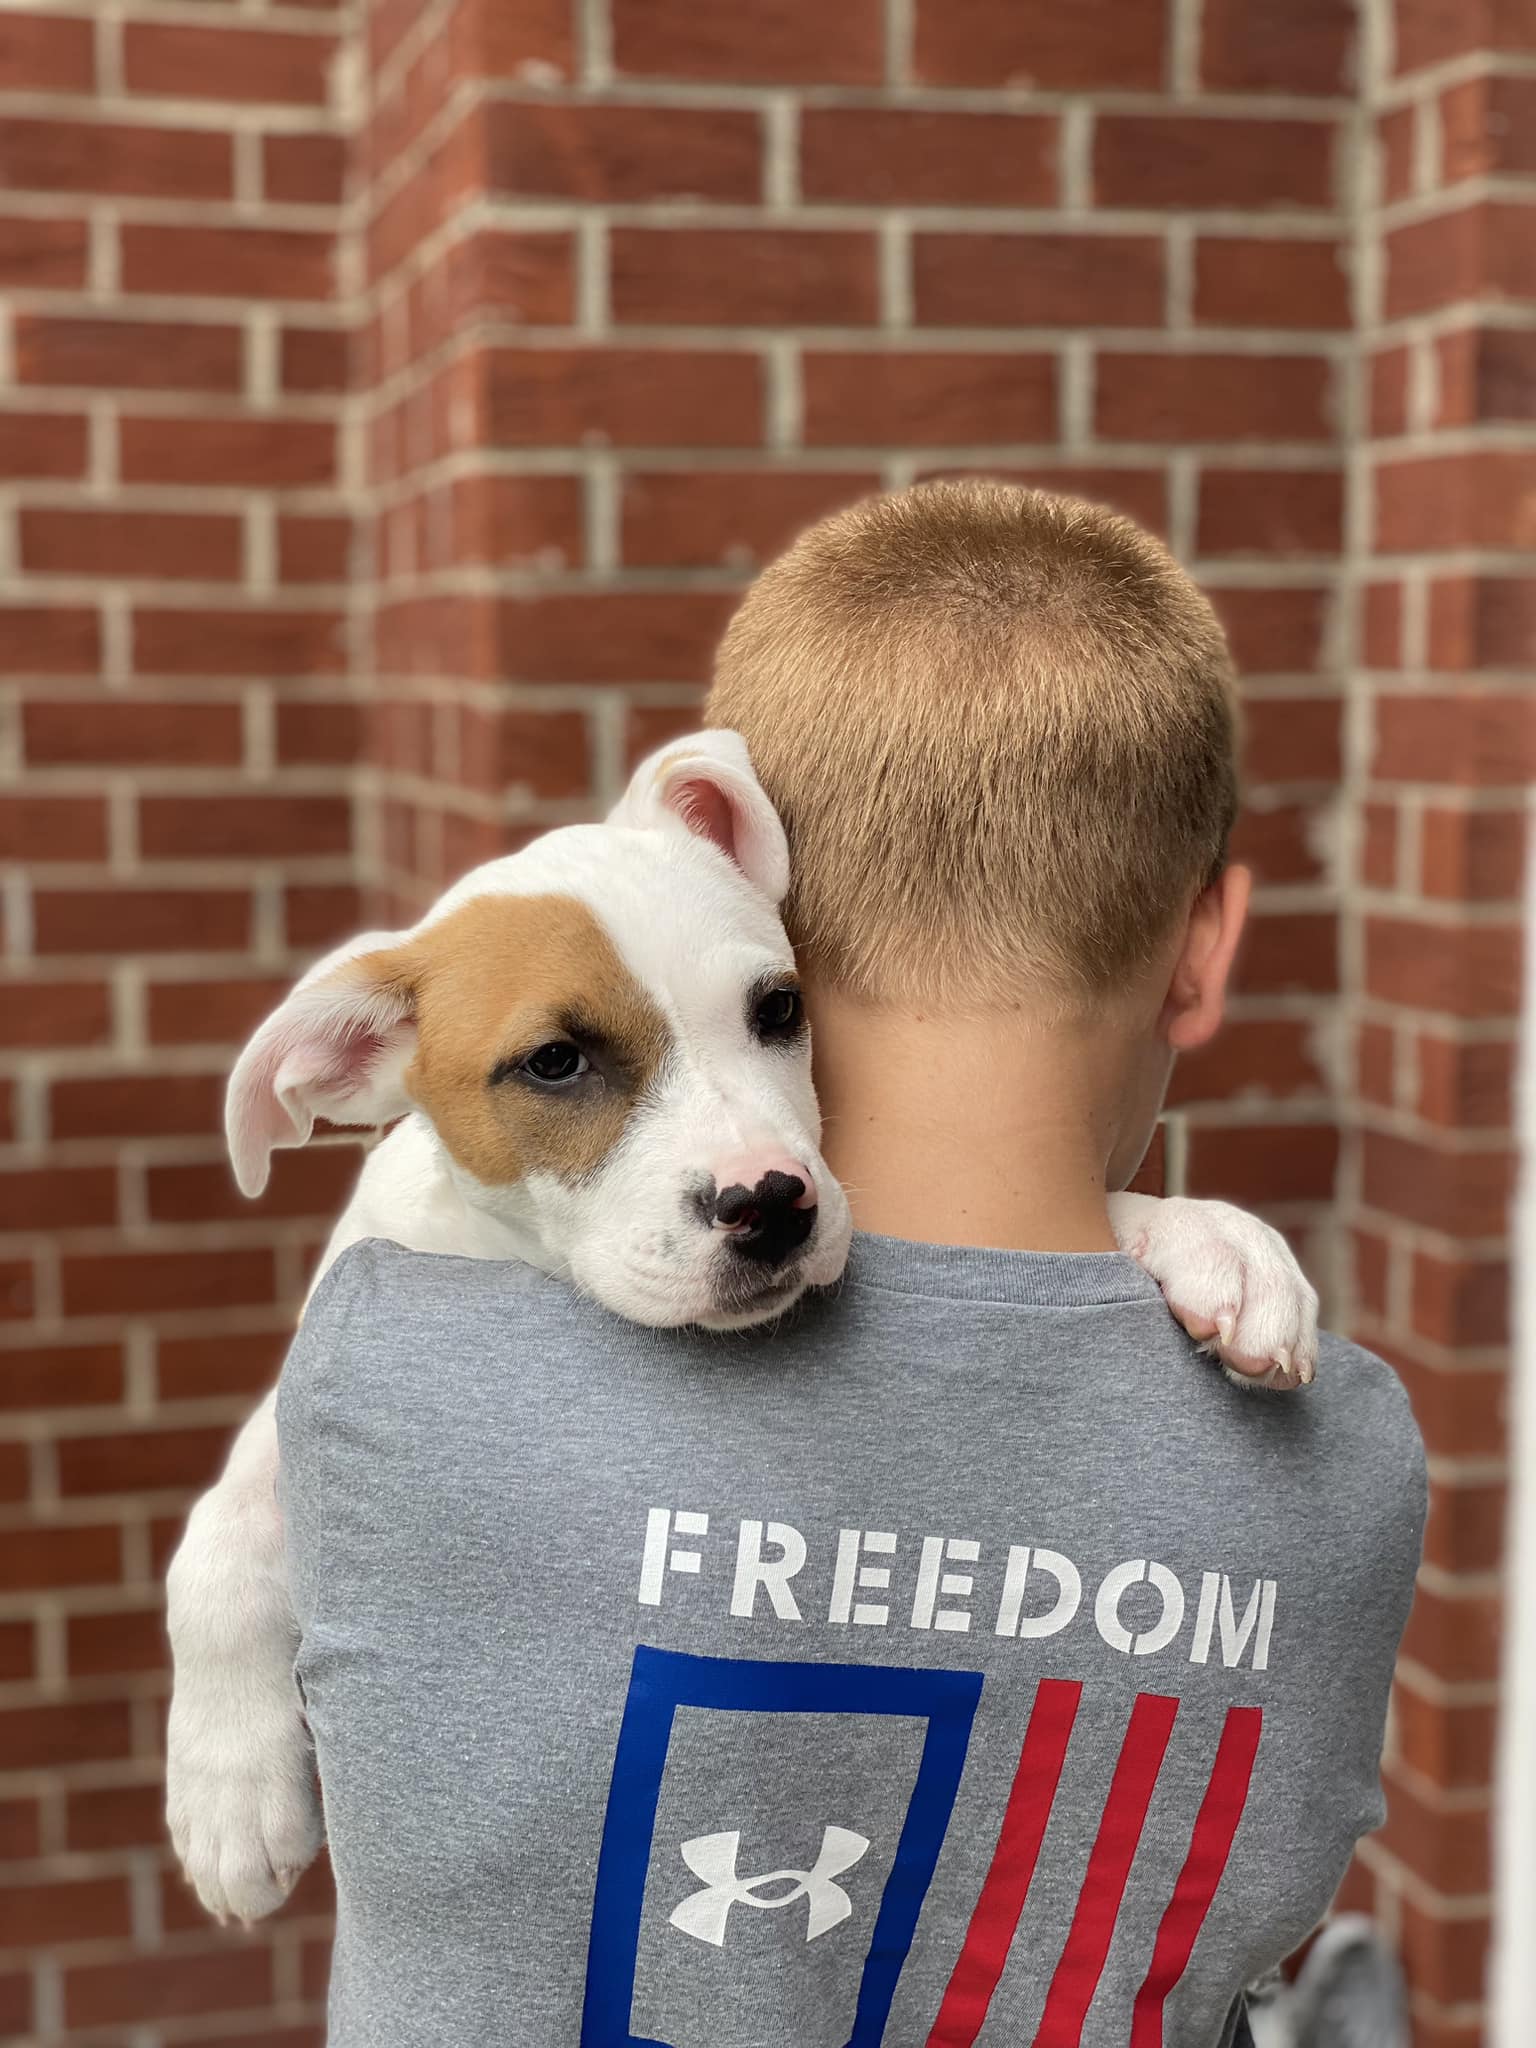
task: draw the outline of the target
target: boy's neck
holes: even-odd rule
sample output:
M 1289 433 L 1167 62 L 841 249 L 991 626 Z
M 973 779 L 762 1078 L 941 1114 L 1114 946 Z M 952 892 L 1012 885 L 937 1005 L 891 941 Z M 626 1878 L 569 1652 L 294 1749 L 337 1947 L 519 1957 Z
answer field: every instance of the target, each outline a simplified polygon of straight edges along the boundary
M 1106 1028 L 1042 1025 L 1024 1016 L 967 1018 L 870 1008 L 813 985 L 807 991 L 826 1162 L 847 1190 L 857 1228 L 929 1242 L 1057 1252 L 1096 1252 L 1116 1249 L 1107 1214 L 1108 1172 L 1130 1083 L 1125 1043 Z

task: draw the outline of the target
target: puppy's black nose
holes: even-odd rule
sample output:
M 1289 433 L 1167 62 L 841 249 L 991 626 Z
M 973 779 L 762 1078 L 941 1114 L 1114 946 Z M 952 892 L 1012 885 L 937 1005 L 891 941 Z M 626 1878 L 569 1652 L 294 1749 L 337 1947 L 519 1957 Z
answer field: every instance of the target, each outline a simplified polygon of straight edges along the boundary
M 816 1212 L 814 1197 L 807 1203 L 807 1184 L 801 1176 L 770 1169 L 751 1188 L 736 1182 L 719 1191 L 713 1202 L 711 1220 L 728 1231 L 730 1247 L 737 1255 L 767 1266 L 778 1266 L 806 1242 L 815 1226 Z

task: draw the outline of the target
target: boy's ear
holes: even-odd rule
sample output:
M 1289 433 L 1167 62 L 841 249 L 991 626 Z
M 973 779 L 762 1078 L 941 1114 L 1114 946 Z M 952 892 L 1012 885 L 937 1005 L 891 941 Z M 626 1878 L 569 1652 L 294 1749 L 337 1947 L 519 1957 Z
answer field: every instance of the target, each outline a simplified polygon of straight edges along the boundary
M 684 830 L 718 847 L 775 904 L 782 902 L 789 884 L 789 856 L 783 826 L 754 774 L 744 739 L 732 730 L 712 729 L 672 742 L 643 761 L 607 822 L 630 828 Z
M 260 1195 L 267 1182 L 272 1149 L 304 1145 L 319 1116 L 339 1124 L 377 1126 L 392 1121 L 411 1106 L 402 1081 L 415 1052 L 414 994 L 403 949 L 407 932 L 375 932 L 358 937 L 316 964 L 253 1035 L 232 1072 L 226 1098 L 226 1135 L 237 1182 L 247 1196 Z
M 1252 890 L 1252 870 L 1240 865 L 1227 867 L 1198 897 L 1191 911 L 1164 1007 L 1163 1028 L 1169 1047 L 1176 1052 L 1191 1051 L 1207 1043 L 1222 1023 L 1228 981 L 1245 924 Z

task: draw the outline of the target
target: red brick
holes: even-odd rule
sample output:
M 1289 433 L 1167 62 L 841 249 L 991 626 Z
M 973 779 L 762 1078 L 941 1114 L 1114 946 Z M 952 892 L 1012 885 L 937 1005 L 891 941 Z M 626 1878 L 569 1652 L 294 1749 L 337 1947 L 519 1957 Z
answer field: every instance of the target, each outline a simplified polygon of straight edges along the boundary
M 1520 900 L 1525 864 L 1525 819 L 1521 809 L 1491 812 L 1427 808 L 1421 823 L 1422 891 L 1426 898 L 1457 902 L 1505 902 L 1514 905 Z
M 1090 234 L 919 234 L 913 243 L 913 289 L 917 322 L 929 326 L 1160 326 L 1163 322 L 1165 298 L 1163 241 L 1160 237 Z
M 242 719 L 238 704 L 110 699 L 80 701 L 45 699 L 23 705 L 22 726 L 26 757 L 32 765 L 238 765 L 243 752 Z
M 53 676 L 79 676 L 95 674 L 100 662 L 99 620 L 95 611 L 81 607 L 49 607 L 33 605 L 0 607 L 0 674 L 35 674 Z M 23 717 L 29 717 L 32 706 L 24 708 Z
M 1490 175 L 1528 175 L 1536 170 L 1536 143 L 1531 130 L 1536 117 L 1536 78 L 1494 77 L 1468 79 L 1445 90 L 1440 99 L 1441 151 L 1441 184 Z
M 1388 438 L 1407 433 L 1409 353 L 1406 347 L 1399 346 L 1377 352 L 1370 360 L 1370 430 L 1375 438 Z
M 1260 885 L 1289 885 L 1323 879 L 1325 872 L 1317 841 L 1328 830 L 1327 813 L 1315 803 L 1251 805 L 1239 818 L 1232 839 L 1232 857 L 1253 867 Z
M 280 379 L 284 392 L 339 393 L 349 388 L 351 337 L 348 332 L 331 329 L 284 326 L 280 341 Z
M 117 1218 L 117 1173 L 111 1167 L 79 1167 L 47 1166 L 0 1171 L 0 1231 L 56 1230 L 113 1224 Z M 0 1362 L 8 1355 L 0 1352 Z
M 1513 1180 L 1513 1157 L 1509 1149 L 1495 1146 L 1475 1151 L 1447 1149 L 1444 1145 L 1408 1139 L 1368 1129 L 1363 1134 L 1363 1185 L 1365 1205 L 1446 1234 L 1474 1237 L 1498 1236 L 1504 1228 Z
M 15 322 L 15 352 L 18 381 L 41 386 L 215 392 L 238 392 L 243 382 L 243 340 L 239 327 L 195 322 L 175 323 L 39 314 L 17 314 Z
M 352 1144 L 316 1144 L 302 1151 L 281 1151 L 274 1156 L 272 1177 L 255 1213 L 270 1217 L 332 1217 L 341 1210 L 357 1178 L 359 1158 Z M 207 1163 L 150 1166 L 147 1171 L 148 1212 L 153 1222 L 242 1221 L 253 1213 L 249 1199 L 240 1193 L 225 1160 Z
M 1361 646 L 1366 666 L 1378 670 L 1402 668 L 1403 662 L 1402 587 L 1394 582 L 1366 585 L 1360 599 Z
M 340 583 L 349 576 L 356 528 L 352 519 L 342 515 L 292 515 L 283 515 L 278 522 L 278 577 L 282 583 Z
M 1480 1998 L 1485 1991 L 1491 1931 L 1487 1913 L 1441 1915 L 1422 1907 L 1412 1894 L 1403 1894 L 1400 1943 L 1405 1972 L 1417 1991 L 1443 2005 L 1465 2004 Z
M 0 479 L 80 479 L 84 474 L 87 456 L 87 422 L 81 415 L 0 410 Z M 19 328 L 23 321 L 18 317 L 14 325 Z
M 1244 781 L 1251 784 L 1278 784 L 1309 781 L 1336 783 L 1341 770 L 1341 707 L 1335 698 L 1286 698 L 1254 701 L 1245 707 Z
M 1322 1094 L 1325 1083 L 1316 1055 L 1314 1027 L 1296 1018 L 1231 1019 L 1208 1048 L 1177 1063 L 1169 1098 L 1171 1104 L 1260 1098 L 1277 1100 Z
M 1339 1136 L 1332 1124 L 1281 1124 L 1247 1128 L 1195 1129 L 1191 1134 L 1190 1180 L 1206 1196 L 1231 1200 L 1253 1208 L 1296 1202 L 1326 1202 L 1332 1198 Z
M 110 1038 L 112 1025 L 111 992 L 106 984 L 96 980 L 54 982 L 29 980 L 0 983 L 0 1048 L 46 1047 L 53 1048 L 101 1045 Z
M 76 508 L 23 508 L 19 521 L 21 567 L 31 574 L 159 580 L 232 581 L 241 578 L 243 558 L 243 524 L 237 517 L 207 513 L 133 512 Z
M 1331 915 L 1314 912 L 1260 912 L 1250 920 L 1236 981 L 1242 993 L 1331 993 L 1337 988 L 1337 924 Z
M 1507 1486 L 1474 1478 L 1461 1482 L 1431 1478 L 1429 1516 L 1425 1539 L 1425 1561 L 1451 1572 L 1483 1572 L 1497 1569 L 1503 1556 L 1507 1522 Z
M 156 1392 L 160 1401 L 201 1400 L 224 1393 L 255 1393 L 266 1389 L 275 1380 L 292 1333 L 287 1325 L 277 1332 L 242 1335 L 222 1334 L 212 1337 L 170 1338 L 162 1335 L 158 1340 Z
M 112 885 L 75 889 L 39 889 L 34 900 L 36 951 L 40 954 L 213 951 L 245 948 L 249 940 L 252 905 L 248 891 L 237 889 L 173 890 Z
M 631 768 L 649 753 L 679 735 L 699 729 L 701 713 L 701 696 L 693 692 L 680 704 L 629 705 L 625 731 L 625 761 Z
M 344 796 L 287 794 L 142 797 L 139 808 L 140 851 L 148 859 L 237 860 L 268 860 L 348 853 L 351 845 L 351 805 Z
M 558 566 L 580 567 L 585 559 L 583 489 L 580 477 L 557 475 L 502 476 L 486 475 L 457 479 L 452 487 L 452 519 L 445 565 L 465 561 L 536 567 L 555 559 Z
M 225 1428 L 116 1432 L 109 1435 L 65 1437 L 56 1445 L 60 1490 L 64 1496 L 98 1496 L 122 1492 L 196 1489 L 210 1483 L 228 1450 L 230 1434 Z M 268 1254 L 202 1254 L 150 1255 L 161 1261 L 242 1260 L 244 1264 L 230 1273 L 239 1288 L 249 1287 L 265 1268 L 257 1262 Z M 135 1300 L 163 1306 L 156 1283 L 137 1284 L 127 1291 Z M 115 1263 L 122 1268 L 130 1264 L 126 1256 Z M 72 1654 L 71 1668 L 81 1669 Z M 194 1275 L 194 1288 L 204 1284 Z M 144 1257 L 132 1262 L 142 1267 Z
M 315 420 L 129 417 L 123 417 L 120 428 L 121 468 L 126 483 L 182 484 L 196 487 L 245 485 L 264 488 L 329 484 L 336 476 L 336 435 L 330 422 Z
M 17 1321 L 29 1319 L 36 1310 L 36 1276 L 33 1260 L 23 1257 L 0 1258 L 0 1321 Z M 0 1497 L 6 1497 L 3 1481 L 0 1481 Z
M 448 288 L 454 302 L 464 309 L 464 318 L 488 318 L 494 310 L 507 321 L 551 326 L 568 324 L 575 316 L 575 241 L 569 232 L 485 231 L 455 245 L 448 258 Z
M 132 619 L 134 668 L 137 673 L 171 676 L 277 676 L 338 674 L 346 668 L 345 619 L 333 611 L 220 611 L 136 608 Z
M 264 1247 L 245 1250 L 66 1254 L 61 1262 L 61 1281 L 65 1315 L 131 1315 L 267 1304 L 275 1299 L 275 1273 L 272 1252 Z M 75 1450 L 73 1443 L 60 1446 L 60 1455 L 69 1450 L 71 1473 L 78 1472 L 89 1450 Z M 64 1480 L 65 1491 L 84 1490 Z
M 1468 548 L 1530 548 L 1536 545 L 1536 454 L 1513 450 L 1485 449 L 1378 464 L 1376 471 L 1376 546 L 1385 551 L 1425 551 Z
M 8 117 L 0 133 L 0 185 L 13 188 L 133 197 L 140 196 L 187 200 L 229 198 L 233 192 L 232 138 L 210 131 L 79 120 Z
M 42 1346 L 27 1350 L 7 1349 L 0 1352 L 0 1409 L 11 1411 L 39 1408 L 92 1406 L 116 1403 L 122 1399 L 125 1383 L 121 1349 L 115 1344 Z
M 664 229 L 620 227 L 612 231 L 610 284 L 614 318 L 622 324 L 683 324 L 781 326 L 872 324 L 879 316 L 876 242 L 871 233 L 774 229 Z
M 27 1884 L 0 1886 L 0 1949 L 41 1947 L 86 1940 L 128 1937 L 132 1930 L 131 1905 L 127 1878 L 115 1877 L 52 1881 L 30 1880 Z
M 289 982 L 279 977 L 254 977 L 240 980 L 151 982 L 147 991 L 148 1034 L 153 1044 L 240 1044 L 287 993 Z
M 122 284 L 124 292 L 264 299 L 328 299 L 336 293 L 334 237 L 326 233 L 282 228 L 125 223 L 120 229 Z
M 1354 36 L 1354 12 L 1348 0 L 1203 0 L 1200 82 L 1211 89 L 1270 91 L 1326 95 L 1344 94 L 1351 82 L 1351 53 Z
M 1386 234 L 1385 313 L 1390 320 L 1467 300 L 1497 299 L 1526 302 L 1536 300 L 1536 238 L 1529 233 L 1528 209 L 1514 202 L 1504 203 L 1489 201 L 1400 226 Z
M 365 923 L 360 893 L 353 884 L 292 885 L 284 891 L 285 942 L 292 947 L 321 947 L 333 945 L 357 932 Z
M 93 21 L 89 18 L 74 18 L 57 15 L 8 12 L 0 16 L 0 89 L 9 92 L 67 93 L 92 91 L 95 80 Z
M 1482 1894 L 1490 1890 L 1489 1814 L 1485 1807 L 1445 1806 L 1422 1791 L 1419 1785 L 1393 1772 L 1387 1767 L 1388 1819 L 1379 1839 L 1382 1846 L 1438 1893 Z
M 1399 884 L 1400 836 L 1398 811 L 1395 806 L 1369 803 L 1362 806 L 1359 848 L 1359 878 L 1370 887 L 1383 890 L 1394 890 Z
M 879 488 L 877 473 L 770 470 L 633 473 L 623 479 L 622 554 L 627 565 L 746 568 L 766 562 L 812 521 Z
M 1366 1022 L 1358 1030 L 1355 1062 L 1356 1084 L 1363 1100 L 1388 1108 L 1395 1107 L 1398 1100 L 1398 1033 L 1385 1026 Z M 1362 1278 L 1362 1305 L 1385 1313 L 1384 1287 L 1387 1252 L 1384 1243 L 1380 1249 L 1382 1299 L 1369 1298 Z M 1358 1261 L 1362 1275 L 1371 1264 L 1362 1241 Z M 1357 1233 L 1357 1238 L 1363 1240 L 1365 1233 Z
M 221 1132 L 225 1074 L 148 1074 L 99 1074 L 56 1080 L 51 1087 L 51 1129 L 57 1138 L 114 1138 L 210 1135 Z
M 1421 1033 L 1417 1046 L 1419 1085 L 1417 1112 L 1423 1120 L 1450 1128 L 1473 1129 L 1507 1129 L 1512 1119 L 1514 1048 L 1512 1040 L 1461 1042 Z
M 695 199 L 751 204 L 761 198 L 763 139 L 759 115 L 749 110 L 604 104 L 557 105 L 537 100 L 518 104 L 493 104 L 486 110 L 489 190 L 529 197 L 574 199 L 586 202 Z
M 27 1444 L 23 1442 L 0 1444 L 0 1502 L 13 1503 L 26 1499 L 30 1489 L 30 1462 Z M 9 1539 L 0 1540 L 0 1584 L 4 1584 L 8 1558 L 4 1555 Z M 0 1279 L 0 1306 L 7 1300 L 6 1283 Z
M 1470 787 L 1520 786 L 1536 776 L 1536 726 L 1529 697 L 1488 692 L 1481 687 L 1442 697 L 1381 696 L 1376 699 L 1376 744 L 1371 773 L 1379 780 L 1420 781 Z
M 42 219 L 19 216 L 0 217 L 0 287 L 18 290 L 81 289 L 86 281 L 88 230 L 84 219 Z
M 1168 355 L 1099 351 L 1096 431 L 1106 439 L 1162 442 L 1327 441 L 1333 436 L 1331 366 L 1323 357 L 1303 355 L 1261 356 L 1205 352 Z
M 713 649 L 735 604 L 734 594 L 728 592 L 591 591 L 578 594 L 506 599 L 503 606 L 503 668 L 508 680 L 554 682 L 702 681 L 707 677 Z
M 1197 551 L 1202 557 L 1252 553 L 1281 556 L 1336 553 L 1342 542 L 1343 476 L 1337 469 L 1236 469 L 1206 466 L 1200 476 Z
M 158 94 L 177 98 L 208 98 L 233 102 L 324 105 L 328 98 L 328 73 L 337 47 L 332 37 L 238 27 L 136 22 L 125 23 L 123 51 L 124 78 L 128 91 Z
M 111 1525 L 64 1526 L 49 1524 L 0 1533 L 0 1588 L 8 1592 L 55 1590 L 70 1587 L 116 1583 L 121 1573 L 121 1543 L 119 1529 Z
M 134 1847 L 159 1848 L 165 1835 L 164 1792 L 160 1783 L 115 1786 L 103 1785 L 68 1791 L 66 1798 L 66 1840 L 69 1850 L 79 1852 Z
M 1350 321 L 1349 287 L 1339 245 L 1332 240 L 1280 239 L 1212 235 L 1199 237 L 1196 247 L 1194 311 L 1198 323 L 1243 327 L 1314 329 L 1341 329 Z
M 573 348 L 566 350 L 499 350 L 487 358 L 486 446 L 555 446 L 605 440 L 619 446 L 742 446 L 760 442 L 762 431 L 762 377 L 759 362 L 746 352 Z
M 1162 0 L 1145 0 L 1130 10 L 1111 0 L 1082 0 L 1074 8 L 1032 9 L 997 5 L 994 0 L 919 0 L 913 59 L 913 76 L 922 82 L 940 85 L 970 85 L 992 90 L 1008 86 L 1049 91 L 1112 88 L 1157 88 L 1165 82 L 1166 17 Z
M 0 1711 L 0 1752 L 12 1770 L 44 1769 L 76 1762 L 94 1762 L 127 1756 L 131 1747 L 130 1711 L 127 1701 L 97 1702 L 54 1702 L 46 1706 L 14 1708 Z
M 1516 1015 L 1519 998 L 1519 930 L 1515 924 L 1460 926 L 1397 918 L 1375 917 L 1366 922 L 1366 975 L 1368 991 L 1379 999 L 1465 1018 L 1486 1018 Z
M 1429 667 L 1441 670 L 1536 669 L 1536 587 L 1527 576 L 1440 577 L 1430 585 L 1428 636 Z M 1536 724 L 1528 718 L 1528 730 Z
M 1309 672 L 1319 666 L 1330 594 L 1323 590 L 1300 588 L 1264 588 L 1242 589 L 1226 587 L 1210 593 L 1226 631 L 1237 666 L 1247 674 L 1289 674 Z
M 877 446 L 892 443 L 926 446 L 965 443 L 1031 442 L 1054 438 L 1056 431 L 1056 363 L 1049 354 L 1000 355 L 924 352 L 841 353 L 810 351 L 804 359 L 805 442 L 811 446 Z
M 1474 1368 L 1455 1363 L 1440 1368 L 1398 1350 L 1391 1360 L 1409 1395 L 1416 1420 L 1427 1445 L 1437 1457 L 1485 1460 L 1505 1454 L 1507 1429 L 1508 1375 L 1503 1369 Z
M 40 1855 L 42 1841 L 41 1814 L 39 1801 L 29 1798 L 0 1799 L 0 1859 L 32 1861 Z M 7 1662 L 4 1667 L 9 1675 L 20 1678 L 32 1678 L 35 1668 L 30 1659 L 24 1666 Z M 0 1977 L 0 2026 L 7 2026 L 9 2009 L 6 2003 L 7 1979 Z M 32 1633 L 29 1626 L 21 1625 L 29 1641 Z
M 1417 180 L 1417 112 L 1414 106 L 1405 104 L 1379 118 L 1376 128 L 1380 159 L 1381 197 L 1387 203 L 1393 203 L 1411 195 Z
M 277 754 L 280 765 L 349 764 L 357 757 L 363 737 L 363 706 L 356 702 L 297 699 L 277 704 Z
M 612 0 L 612 32 L 616 69 L 624 75 L 742 82 L 875 85 L 883 77 L 883 13 L 878 0 L 848 0 L 831 11 L 812 0 L 758 0 L 750 11 L 729 7 L 700 9 L 688 0 Z
M 800 113 L 800 186 L 806 200 L 883 205 L 932 206 L 1051 206 L 1058 197 L 1057 156 L 1059 125 L 1054 115 L 807 106 Z
M 0 2026 L 9 2036 L 18 2037 L 31 2034 L 34 2022 L 33 1987 L 33 1972 L 28 1970 L 0 1973 Z
M 29 862 L 104 860 L 107 849 L 107 820 L 104 798 L 85 796 L 33 796 L 0 794 L 0 859 Z
M 340 134 L 267 135 L 262 141 L 263 191 L 266 198 L 278 202 L 317 205 L 334 205 L 342 200 L 347 159 L 346 142 Z
M 1099 205 L 1151 208 L 1202 208 L 1325 207 L 1333 204 L 1335 124 L 1325 121 L 1194 116 L 1182 111 L 1176 114 L 1101 114 L 1096 124 L 1093 171 L 1095 199 Z
M 1525 0 L 1481 0 L 1481 4 L 1463 5 L 1460 0 L 1396 0 L 1393 51 L 1396 69 L 1401 75 L 1476 49 L 1525 54 L 1529 47 L 1529 11 Z
M 1508 1263 L 1502 1260 L 1445 1260 L 1419 1250 L 1412 1261 L 1412 1325 L 1417 1334 L 1437 1344 L 1453 1349 L 1499 1347 L 1508 1344 L 1511 1279 Z
M 133 1960 L 70 1966 L 64 1976 L 64 2012 L 70 2027 L 92 2027 L 228 2011 L 243 2011 L 269 2003 L 272 1993 L 272 1954 L 268 1948 L 225 1945 L 203 1955 L 148 1955 Z

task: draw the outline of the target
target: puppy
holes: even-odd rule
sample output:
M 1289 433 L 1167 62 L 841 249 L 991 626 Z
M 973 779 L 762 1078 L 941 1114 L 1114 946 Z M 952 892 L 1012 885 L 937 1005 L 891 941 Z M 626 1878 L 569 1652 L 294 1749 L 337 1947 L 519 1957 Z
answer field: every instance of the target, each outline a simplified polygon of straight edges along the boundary
M 619 1315 L 649 1325 L 737 1329 L 767 1320 L 842 1273 L 852 1232 L 846 1199 L 826 1169 L 794 960 L 777 911 L 789 883 L 786 839 L 735 734 L 710 731 L 644 762 L 606 824 L 561 829 L 462 878 L 411 931 L 366 934 L 318 963 L 255 1034 L 230 1079 L 226 1126 L 237 1180 L 248 1195 L 262 1191 L 273 1147 L 304 1144 L 316 1122 L 394 1127 L 368 1157 L 318 1270 L 362 1238 L 383 1237 L 418 1251 L 522 1260 L 564 1277 Z M 204 1905 L 221 1918 L 255 1919 L 279 1906 L 323 1839 L 311 1754 L 291 1666 L 298 1636 L 285 1581 L 273 1394 L 240 1433 L 221 1479 L 194 1509 L 167 1584 L 175 1679 L 168 1738 L 168 1817 L 177 1852 Z M 1215 1339 L 1223 1357 L 1306 1380 L 1315 1360 L 1316 1299 L 1278 1234 L 1227 1206 L 1118 1195 L 1111 1205 L 1116 1237 L 1159 1283 L 1192 1335 Z

